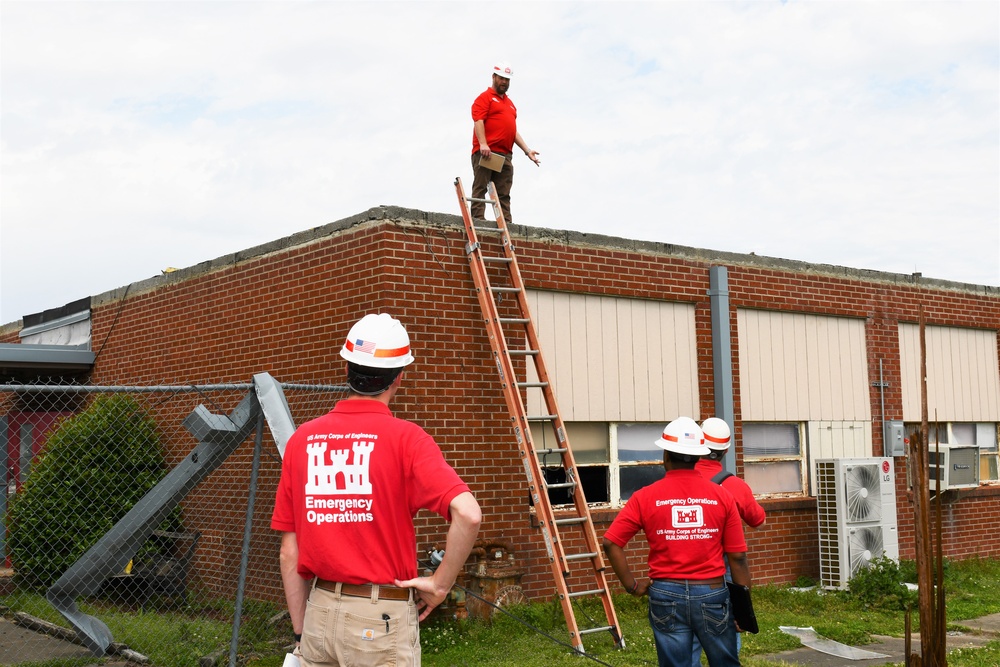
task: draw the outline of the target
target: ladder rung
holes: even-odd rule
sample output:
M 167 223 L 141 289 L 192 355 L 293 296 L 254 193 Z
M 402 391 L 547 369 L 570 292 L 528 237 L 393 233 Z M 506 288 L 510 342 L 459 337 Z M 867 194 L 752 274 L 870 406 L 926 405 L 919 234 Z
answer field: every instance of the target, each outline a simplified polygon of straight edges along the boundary
M 526 324 L 531 321 L 527 318 L 499 318 L 498 321 L 503 324 Z
M 555 414 L 549 414 L 547 415 L 536 415 L 527 417 L 527 421 L 531 422 L 550 421 L 554 420 L 559 416 Z
M 518 382 L 517 385 L 520 388 L 543 388 L 548 386 L 548 382 Z
M 584 553 L 564 556 L 566 560 L 579 560 L 592 559 L 598 556 L 598 552 L 592 552 L 588 553 Z
M 492 199 L 486 198 L 481 198 L 465 197 L 466 201 L 473 202 L 495 203 L 497 201 Z
M 578 629 L 578 634 L 582 635 L 587 634 L 612 630 L 616 628 L 613 626 L 603 626 L 601 627 L 597 627 L 585 629 Z
M 555 519 L 554 522 L 557 525 L 567 525 L 583 523 L 587 521 L 587 517 L 570 517 L 572 518 Z
M 574 487 L 578 484 L 575 482 L 566 482 L 562 483 L 547 484 L 545 485 L 547 489 L 553 489 Z
M 508 350 L 508 353 L 512 356 L 533 356 L 539 354 L 539 350 Z
M 536 455 L 561 454 L 566 452 L 569 450 L 566 448 L 546 448 L 542 449 L 536 449 L 535 451 Z
M 491 292 L 502 293 L 518 293 L 522 290 L 517 287 L 491 287 Z
M 481 258 L 483 262 L 504 263 L 510 263 L 514 260 L 509 257 L 500 257 L 488 256 L 484 256 Z
M 574 592 L 569 593 L 568 596 L 572 598 L 575 597 L 580 597 L 592 595 L 604 594 L 607 591 L 604 589 L 593 589 L 593 590 Z

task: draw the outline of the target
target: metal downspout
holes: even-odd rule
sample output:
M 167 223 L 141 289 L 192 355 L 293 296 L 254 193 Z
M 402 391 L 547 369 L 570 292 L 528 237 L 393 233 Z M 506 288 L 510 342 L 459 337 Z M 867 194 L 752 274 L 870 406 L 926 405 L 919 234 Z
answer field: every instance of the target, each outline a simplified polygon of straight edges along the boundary
M 724 419 L 735 434 L 734 417 L 732 359 L 732 350 L 727 266 L 714 266 L 709 268 L 710 286 L 709 290 L 711 317 L 714 397 L 716 409 L 715 416 Z M 735 473 L 736 469 L 734 447 L 730 447 L 726 452 L 722 461 L 724 469 Z

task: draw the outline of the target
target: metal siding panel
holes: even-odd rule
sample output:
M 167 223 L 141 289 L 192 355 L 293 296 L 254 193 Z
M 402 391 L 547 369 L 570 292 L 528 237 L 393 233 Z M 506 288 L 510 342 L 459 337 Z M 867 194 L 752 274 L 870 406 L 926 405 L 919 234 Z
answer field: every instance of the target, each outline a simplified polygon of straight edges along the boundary
M 646 313 L 645 318 L 647 323 L 646 336 L 646 346 L 648 357 L 648 376 L 647 389 L 648 401 L 646 421 L 659 421 L 664 403 L 664 359 L 668 354 L 662 343 L 663 323 L 660 316 L 665 305 L 657 302 L 648 301 L 643 303 Z
M 788 403 L 790 395 L 788 391 L 789 385 L 794 383 L 795 360 L 790 358 L 786 364 L 785 345 L 787 320 L 778 313 L 769 313 L 767 319 L 768 323 L 767 358 L 761 361 L 767 364 L 767 371 L 770 375 L 767 382 L 768 394 L 771 400 L 770 411 L 776 419 L 787 420 L 790 412 Z
M 743 347 L 740 353 L 740 398 L 743 408 L 743 421 L 763 421 L 763 412 L 760 408 L 760 355 L 760 311 L 754 310 L 737 311 L 745 317 L 745 324 L 739 328 Z
M 550 339 L 552 328 L 552 293 L 528 291 L 526 294 L 533 317 L 541 351 L 548 362 L 548 351 L 553 349 L 553 343 Z M 528 392 L 525 407 L 528 414 L 536 415 L 544 413 L 544 404 L 538 392 Z M 529 383 L 538 381 L 534 363 L 526 360 L 526 369 L 525 378 Z
M 563 401 L 568 397 L 573 402 L 574 421 L 591 421 L 588 388 L 595 380 L 595 376 L 591 374 L 591 367 L 589 363 L 589 351 L 587 343 L 588 331 L 586 325 L 586 297 L 582 295 L 568 295 L 568 317 L 565 325 L 568 329 L 566 335 L 571 371 L 569 375 L 569 385 L 561 385 Z M 562 412 L 562 403 L 557 395 L 557 400 Z
M 864 322 L 843 318 L 738 309 L 741 394 L 744 421 L 789 421 L 870 419 Z
M 562 293 L 553 293 L 553 328 L 555 333 L 552 353 L 546 353 L 545 364 L 549 374 L 549 378 L 563 414 L 565 421 L 574 421 L 578 419 L 576 406 L 573 400 L 572 390 L 574 378 L 574 367 L 571 343 L 570 306 L 569 295 Z M 531 390 L 531 394 L 540 394 L 540 390 Z M 563 402 L 567 403 L 566 408 L 561 407 Z
M 808 412 L 803 418 L 814 417 L 820 420 L 823 416 L 822 392 L 820 386 L 824 371 L 824 356 L 823 351 L 817 330 L 818 322 L 813 318 L 804 318 L 806 330 L 807 348 L 807 376 L 809 380 L 808 388 L 806 392 L 809 397 Z
M 996 331 L 927 326 L 925 330 L 927 349 L 928 418 L 932 421 L 1000 421 L 1000 377 L 996 344 Z M 900 352 L 902 369 L 904 420 L 917 422 L 920 418 L 919 347 L 919 325 L 900 324 Z
M 606 298 L 600 301 L 602 336 L 605 352 L 602 360 L 604 372 L 600 384 L 604 392 L 602 421 L 621 421 L 621 403 L 623 399 L 623 394 L 621 380 L 621 367 L 618 339 L 618 305 L 617 300 Z
M 737 318 L 740 322 L 739 338 L 740 342 L 740 399 L 743 421 L 762 421 L 766 419 L 764 410 L 761 409 L 762 379 L 760 352 L 762 341 L 762 310 L 737 310 Z
M 700 389 L 698 371 L 698 358 L 695 308 L 693 304 L 671 304 L 673 332 L 678 344 L 678 350 L 684 349 L 684 357 L 676 361 L 675 369 L 684 369 L 683 374 L 679 370 L 675 370 L 676 396 L 674 400 L 674 414 L 686 414 L 697 420 L 701 420 L 700 405 Z
M 1000 422 L 1000 355 L 998 351 L 996 331 L 984 331 L 982 340 L 984 361 L 981 367 L 984 375 L 984 390 L 981 395 L 983 400 L 981 411 L 977 416 L 977 421 L 985 421 Z
M 603 299 L 587 299 L 586 304 L 586 328 L 587 334 L 586 347 L 588 378 L 585 389 L 587 391 L 586 410 L 587 419 L 593 421 L 604 421 L 593 416 L 598 415 L 606 415 L 608 411 L 606 407 L 605 392 L 606 375 L 604 366 L 606 357 L 613 355 L 613 349 L 606 348 L 603 342 L 604 331 L 602 315 Z
M 928 391 L 928 414 L 929 420 L 934 421 L 937 416 L 952 414 L 947 398 L 952 394 L 950 374 L 947 370 L 950 354 L 950 350 L 945 338 L 938 335 L 936 330 L 932 330 L 928 328 L 925 333 L 927 343 Z
M 834 420 L 842 420 L 847 418 L 847 399 L 845 395 L 849 389 L 845 385 L 849 383 L 851 368 L 848 322 L 842 319 L 835 318 L 827 322 L 830 342 L 830 357 L 831 361 L 829 419 Z
M 791 344 L 790 348 L 791 354 L 795 360 L 795 364 L 797 371 L 794 376 L 794 384 L 791 397 L 789 418 L 796 421 L 806 419 L 809 414 L 809 358 L 808 353 L 809 345 L 805 318 L 793 318 L 791 329 Z
M 740 390 L 739 401 L 742 420 L 747 421 L 752 420 L 752 407 L 750 403 L 750 397 L 752 393 L 749 389 L 748 367 L 750 362 L 749 323 L 749 315 L 747 310 L 737 308 L 736 312 L 737 332 L 738 377 Z
M 834 375 L 835 382 L 832 386 L 834 397 L 832 404 L 834 409 L 831 415 L 832 419 L 844 420 L 854 418 L 853 409 L 853 401 L 854 357 L 851 343 L 852 333 L 851 322 L 843 319 L 836 319 L 834 329 L 837 347 L 837 371 Z
M 619 387 L 638 387 L 635 375 L 633 350 L 631 337 L 628 333 L 632 325 L 632 310 L 633 302 L 628 300 L 618 300 L 617 305 L 617 319 L 620 334 L 617 349 L 619 353 Z M 619 420 L 624 421 L 635 421 L 635 391 L 622 391 Z
M 869 380 L 868 357 L 866 335 L 866 325 L 864 321 L 852 322 L 850 341 L 851 345 L 852 376 L 848 387 L 851 391 L 851 409 L 847 418 L 870 423 L 872 415 L 871 410 L 871 384 Z
M 832 420 L 834 411 L 833 406 L 834 395 L 833 386 L 838 368 L 835 362 L 835 341 L 831 331 L 831 323 L 825 318 L 810 318 L 817 322 L 818 349 L 820 356 L 820 374 L 811 380 L 818 388 L 820 397 L 819 410 L 820 419 Z
M 765 415 L 773 415 L 773 418 L 781 418 L 781 414 L 776 410 L 773 389 L 775 383 L 773 359 L 773 351 L 771 346 L 773 338 L 773 328 L 772 313 L 761 312 L 759 317 L 758 330 L 759 335 L 756 359 L 758 363 L 755 369 L 758 379 L 755 387 L 759 393 L 759 412 Z
M 656 319 L 658 323 L 658 341 L 662 351 L 658 372 L 661 377 L 660 384 L 660 401 L 651 403 L 650 421 L 666 423 L 681 413 L 679 397 L 691 394 L 686 368 L 680 363 L 689 358 L 688 341 L 692 328 L 686 327 L 679 307 L 675 304 L 662 304 L 657 310 Z
M 649 421 L 649 393 L 645 390 L 649 385 L 648 341 L 646 335 L 646 311 L 644 302 L 634 302 L 631 311 L 631 324 L 629 337 L 633 345 L 633 354 L 632 363 L 634 380 L 637 390 L 634 397 L 634 406 L 633 421 Z
M 901 391 L 903 414 L 904 421 L 914 422 L 920 420 L 920 388 L 919 347 L 918 326 L 902 323 L 898 327 L 899 350 L 901 371 Z
M 973 397 L 981 391 L 981 379 L 980 374 L 976 372 L 976 368 L 980 367 L 981 363 L 975 348 L 972 332 L 965 330 L 960 330 L 953 359 L 960 381 L 955 393 L 957 421 L 974 421 L 973 415 L 978 412 L 975 407 Z M 971 362 L 967 365 L 962 363 L 963 358 Z

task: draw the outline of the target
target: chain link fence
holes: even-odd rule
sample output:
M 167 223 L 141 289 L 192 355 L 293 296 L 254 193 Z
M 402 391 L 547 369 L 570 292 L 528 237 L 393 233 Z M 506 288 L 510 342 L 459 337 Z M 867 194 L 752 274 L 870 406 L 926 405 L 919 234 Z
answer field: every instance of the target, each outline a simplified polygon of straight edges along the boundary
M 82 386 L 54 382 L 0 387 L 0 623 L 78 641 L 77 626 L 49 600 L 68 574 L 99 558 L 107 540 L 101 539 L 125 518 L 148 492 L 197 456 L 200 447 L 196 413 L 209 423 L 230 421 L 246 405 L 257 407 L 254 384 L 187 386 Z M 291 636 L 278 567 L 279 535 L 270 529 L 270 517 L 280 470 L 280 453 L 259 409 L 248 436 L 239 438 L 201 479 L 176 494 L 180 503 L 167 503 L 132 545 L 113 544 L 128 559 L 108 574 L 88 575 L 85 566 L 78 589 L 88 592 L 71 600 L 84 619 L 94 618 L 114 637 L 105 653 L 160 667 L 253 664 L 278 666 Z M 297 425 L 327 412 L 345 393 L 347 387 L 280 384 L 292 420 Z M 26 643 L 24 656 L 7 646 L 5 665 L 40 661 Z M 107 563 L 88 571 L 108 571 Z

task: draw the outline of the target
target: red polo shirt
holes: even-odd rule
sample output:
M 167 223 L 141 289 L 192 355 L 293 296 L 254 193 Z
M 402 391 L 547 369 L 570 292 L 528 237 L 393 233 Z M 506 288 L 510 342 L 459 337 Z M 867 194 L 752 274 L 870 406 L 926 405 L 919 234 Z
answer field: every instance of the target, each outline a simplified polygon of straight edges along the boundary
M 365 398 L 338 401 L 333 411 L 296 429 L 286 446 L 271 525 L 274 530 L 296 533 L 299 551 L 298 572 L 304 578 L 318 577 L 325 580 L 356 584 L 366 583 L 391 584 L 394 579 L 409 579 L 417 576 L 416 543 L 413 518 L 420 509 L 427 509 L 449 520 L 451 500 L 469 488 L 446 462 L 433 438 L 417 425 L 394 417 L 383 403 Z
M 645 533 L 649 546 L 648 563 L 650 577 L 654 579 L 708 579 L 725 575 L 723 554 L 745 552 L 746 548 L 740 516 L 732 495 L 720 485 L 712 483 L 695 470 L 675 469 L 667 472 L 664 478 L 635 492 L 603 536 L 623 549 L 639 530 Z
M 510 155 L 513 149 L 516 132 L 516 108 L 508 95 L 501 96 L 491 87 L 479 95 L 474 102 L 471 109 L 473 121 L 484 121 L 485 137 L 491 151 Z M 477 153 L 480 149 L 478 140 L 473 131 L 473 144 L 472 153 Z

